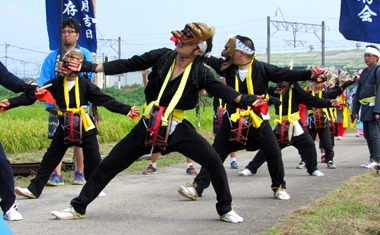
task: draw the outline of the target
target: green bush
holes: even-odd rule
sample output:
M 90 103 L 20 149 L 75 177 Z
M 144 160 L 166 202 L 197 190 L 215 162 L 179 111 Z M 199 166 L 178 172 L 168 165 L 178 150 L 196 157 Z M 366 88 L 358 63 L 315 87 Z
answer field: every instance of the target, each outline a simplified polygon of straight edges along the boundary
M 143 106 L 144 102 L 145 102 L 144 89 L 143 85 L 133 84 L 135 85 L 124 87 L 121 88 L 123 89 L 117 89 L 112 87 L 108 88 L 102 89 L 103 92 L 113 97 L 117 100 L 123 103 L 124 103 L 137 106 Z

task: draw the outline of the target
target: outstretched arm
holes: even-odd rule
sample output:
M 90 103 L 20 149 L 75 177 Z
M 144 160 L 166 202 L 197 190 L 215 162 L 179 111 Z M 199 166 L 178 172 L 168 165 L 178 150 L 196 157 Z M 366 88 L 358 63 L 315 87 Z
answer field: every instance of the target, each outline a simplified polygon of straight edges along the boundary
M 24 93 L 19 96 L 7 99 L 5 99 L 0 102 L 0 105 L 1 109 L 10 109 L 15 108 L 20 106 L 24 106 L 31 105 L 36 101 L 36 98 L 35 97 Z
M 66 74 L 70 71 L 93 72 L 99 73 L 97 72 L 104 72 L 104 69 L 103 64 L 99 64 L 93 63 L 89 61 L 85 60 L 74 60 L 67 64 L 62 63 L 64 62 L 59 62 L 58 67 L 58 71 L 61 73 Z
M 24 91 L 24 92 L 28 90 L 28 89 L 32 89 L 34 86 L 27 84 L 22 80 L 12 73 L 8 71 L 6 67 L 0 62 L 0 85 L 2 85 L 6 88 L 16 93 Z

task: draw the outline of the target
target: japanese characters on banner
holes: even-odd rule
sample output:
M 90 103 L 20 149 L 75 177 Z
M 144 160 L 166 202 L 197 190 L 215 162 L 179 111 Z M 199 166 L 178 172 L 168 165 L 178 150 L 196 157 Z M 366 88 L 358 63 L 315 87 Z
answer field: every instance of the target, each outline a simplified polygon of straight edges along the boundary
M 55 50 L 60 48 L 61 29 L 61 13 L 64 20 L 65 19 L 71 17 L 77 20 L 81 24 L 81 28 L 80 37 L 78 41 L 79 45 L 86 48 L 91 52 L 96 53 L 97 48 L 96 27 L 96 21 L 94 15 L 94 8 L 91 0 L 46 0 L 46 11 L 47 27 L 49 39 L 49 46 L 50 50 Z M 61 1 L 63 3 L 62 12 L 60 13 L 61 9 L 60 5 Z
M 341 0 L 341 7 L 339 27 L 340 32 L 346 39 L 350 40 L 366 42 L 375 43 L 380 43 L 380 1 L 374 0 Z

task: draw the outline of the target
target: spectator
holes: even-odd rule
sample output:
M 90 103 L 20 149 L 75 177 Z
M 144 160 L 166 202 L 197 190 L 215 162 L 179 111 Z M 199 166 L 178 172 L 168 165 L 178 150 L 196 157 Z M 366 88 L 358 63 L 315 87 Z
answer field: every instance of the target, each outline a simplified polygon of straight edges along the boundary
M 77 42 L 80 35 L 80 26 L 79 22 L 72 18 L 68 18 L 63 21 L 61 26 L 62 38 L 62 48 L 52 51 L 45 59 L 43 63 L 38 81 L 38 86 L 42 86 L 51 80 L 59 76 L 58 71 L 58 62 L 62 60 L 60 57 L 72 49 L 75 48 L 79 49 L 88 61 L 95 62 L 90 52 L 85 48 L 79 46 Z M 83 151 L 79 146 L 74 146 L 74 161 L 76 170 L 73 179 L 72 184 L 77 185 L 83 185 L 85 182 L 84 173 Z M 46 109 L 49 113 L 48 124 L 48 138 L 52 139 L 59 124 L 59 119 L 56 108 L 54 105 L 47 103 Z M 60 186 L 64 185 L 64 180 L 61 173 L 62 167 L 62 160 L 52 174 L 47 184 L 49 186 Z M 90 73 L 85 74 L 81 73 L 79 76 L 88 78 L 92 81 L 94 74 Z
M 368 45 L 364 52 L 364 61 L 367 66 L 360 75 L 360 79 L 353 102 L 352 113 L 354 117 L 358 118 L 363 124 L 363 130 L 365 139 L 366 139 L 369 151 L 369 161 L 363 165 L 367 168 L 372 168 L 380 163 L 380 132 L 379 128 L 380 116 L 380 70 L 377 65 L 380 55 L 379 48 L 374 45 Z

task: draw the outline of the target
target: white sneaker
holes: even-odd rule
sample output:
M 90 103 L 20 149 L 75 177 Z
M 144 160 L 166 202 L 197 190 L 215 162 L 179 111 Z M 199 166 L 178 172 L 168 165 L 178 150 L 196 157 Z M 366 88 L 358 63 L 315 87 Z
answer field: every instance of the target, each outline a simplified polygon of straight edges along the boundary
M 281 200 L 286 200 L 290 199 L 290 195 L 284 190 L 286 189 L 280 188 L 275 192 L 275 198 Z
M 372 168 L 378 164 L 376 162 L 372 162 L 368 164 L 364 167 L 367 168 L 369 168 L 367 169 Z
M 101 191 L 98 196 L 99 197 L 105 197 L 106 195 L 107 194 L 103 191 Z
M 315 170 L 312 174 L 312 176 L 318 176 L 316 177 L 323 176 L 325 175 L 320 171 L 318 170 Z
M 344 138 L 342 136 L 338 136 L 337 139 L 338 140 L 342 140 Z
M 239 176 L 252 176 L 253 174 L 249 169 L 245 168 L 244 170 L 239 172 L 239 174 L 238 172 Z
M 327 166 L 328 169 L 336 169 L 337 168 L 335 164 L 334 165 L 333 161 L 329 160 L 331 161 L 328 161 Z
M 368 165 L 372 163 L 370 162 L 366 162 L 362 164 L 361 163 L 360 167 L 364 168 Z
M 12 221 L 18 221 L 23 219 L 23 218 L 20 212 L 17 211 L 17 205 L 18 204 L 14 203 L 9 210 L 5 213 L 4 218 L 5 220 Z
M 221 216 L 220 217 L 221 220 L 226 222 L 233 223 L 239 223 L 243 222 L 243 218 L 237 214 L 237 213 L 233 211 L 235 210 L 231 210 L 231 211 Z
M 26 188 L 22 188 L 17 186 L 15 188 L 15 193 L 18 195 L 26 197 L 32 199 L 36 199 L 37 197 Z
M 190 199 L 195 201 L 199 199 L 199 197 L 195 188 L 193 184 L 188 184 L 185 186 L 181 185 L 178 190 L 178 193 L 183 196 Z
M 297 167 L 295 168 L 298 169 L 303 169 L 306 165 L 304 161 L 301 161 Z
M 83 215 L 79 213 L 77 213 L 73 207 L 69 207 L 69 208 L 59 211 L 52 211 L 51 214 L 57 219 L 63 220 L 80 219 L 85 218 L 85 215 Z

